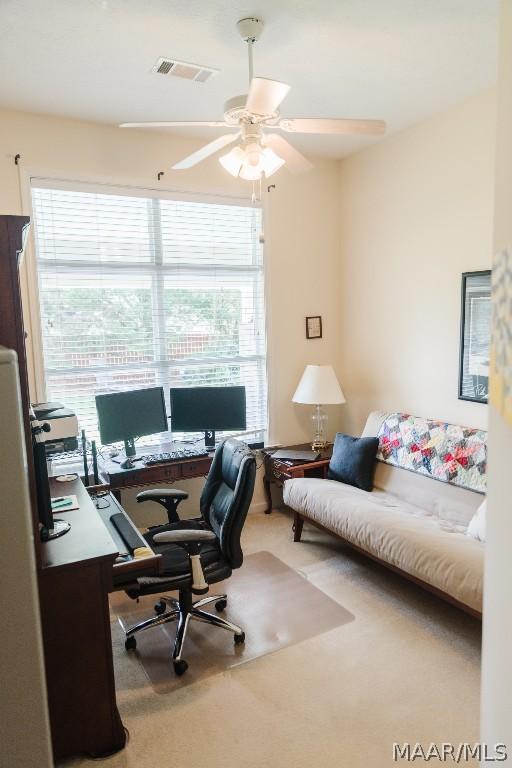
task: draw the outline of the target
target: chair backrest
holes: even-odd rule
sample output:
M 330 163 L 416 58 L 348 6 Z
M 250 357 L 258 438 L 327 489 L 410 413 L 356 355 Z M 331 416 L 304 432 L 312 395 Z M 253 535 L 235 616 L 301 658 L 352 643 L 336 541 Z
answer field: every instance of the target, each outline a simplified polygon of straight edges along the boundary
M 253 495 L 256 472 L 256 463 L 254 455 L 247 445 L 230 437 L 218 446 L 200 499 L 200 508 L 203 518 L 219 539 L 222 553 L 232 568 L 239 568 L 244 560 L 240 542 L 242 530 Z

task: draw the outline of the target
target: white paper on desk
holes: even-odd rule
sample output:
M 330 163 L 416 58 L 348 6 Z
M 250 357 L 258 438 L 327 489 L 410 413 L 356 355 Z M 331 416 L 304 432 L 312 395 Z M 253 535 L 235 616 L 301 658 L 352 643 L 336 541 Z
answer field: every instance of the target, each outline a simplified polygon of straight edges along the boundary
M 63 498 L 63 502 L 57 502 L 57 506 L 54 506 L 54 498 L 52 500 L 52 513 L 61 514 L 70 511 L 79 509 L 78 499 L 76 495 L 68 495 L 66 496 L 60 496 L 54 497 L 60 499 Z M 72 504 L 64 504 L 64 501 L 68 501 L 70 500 Z

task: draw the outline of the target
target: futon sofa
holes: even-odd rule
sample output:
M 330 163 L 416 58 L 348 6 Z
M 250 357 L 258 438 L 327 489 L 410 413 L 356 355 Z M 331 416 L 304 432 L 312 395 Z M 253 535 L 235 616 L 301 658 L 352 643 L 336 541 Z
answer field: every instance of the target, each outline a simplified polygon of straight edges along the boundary
M 484 544 L 465 534 L 469 523 L 483 499 L 486 489 L 487 432 L 400 413 L 375 412 L 370 413 L 362 436 L 377 436 L 379 440 L 373 490 L 369 492 L 328 478 L 328 460 L 316 464 L 325 477 L 304 477 L 305 466 L 292 468 L 283 490 L 284 503 L 294 511 L 294 540 L 300 541 L 304 520 L 337 535 L 353 547 L 456 605 L 476 617 L 481 617 L 483 584 Z

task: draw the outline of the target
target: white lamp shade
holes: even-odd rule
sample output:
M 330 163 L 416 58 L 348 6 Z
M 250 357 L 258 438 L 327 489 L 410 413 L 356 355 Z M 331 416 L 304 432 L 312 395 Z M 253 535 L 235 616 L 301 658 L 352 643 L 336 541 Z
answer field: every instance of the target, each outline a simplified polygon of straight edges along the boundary
M 276 154 L 273 150 L 266 146 L 263 150 L 263 168 L 266 178 L 274 174 L 280 168 L 285 164 L 285 160 Z
M 255 164 L 250 162 L 246 157 L 243 162 L 241 167 L 239 173 L 240 178 L 250 181 L 255 181 L 261 178 L 262 174 L 261 166 L 259 162 Z
M 219 162 L 232 176 L 237 177 L 245 159 L 245 154 L 243 150 L 240 146 L 236 146 L 228 153 L 220 157 Z
M 344 404 L 346 401 L 335 373 L 331 365 L 307 365 L 293 397 L 291 401 L 303 404 L 319 405 L 336 404 Z

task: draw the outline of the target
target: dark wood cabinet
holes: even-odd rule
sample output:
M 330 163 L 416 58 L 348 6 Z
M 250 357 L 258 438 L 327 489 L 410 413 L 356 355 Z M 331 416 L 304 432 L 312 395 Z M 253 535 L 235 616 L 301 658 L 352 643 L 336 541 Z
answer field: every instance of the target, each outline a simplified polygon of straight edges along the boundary
M 25 333 L 22 308 L 20 280 L 20 267 L 29 230 L 30 218 L 25 216 L 0 216 L 0 345 L 17 352 L 26 446 L 31 447 L 31 433 L 28 413 L 30 404 L 25 343 Z M 38 521 L 36 501 L 34 465 L 31 450 L 27 450 L 27 464 L 33 524 L 37 531 Z M 38 537 L 36 537 L 36 564 L 40 563 Z
M 263 450 L 264 462 L 264 470 L 263 483 L 267 504 L 266 513 L 270 514 L 272 510 L 272 486 L 282 487 L 287 479 L 294 477 L 325 477 L 332 452 L 332 445 L 320 451 L 319 460 L 304 462 L 305 461 L 273 459 L 276 448 L 268 448 Z M 311 444 L 299 444 L 286 447 L 291 450 L 311 450 Z

